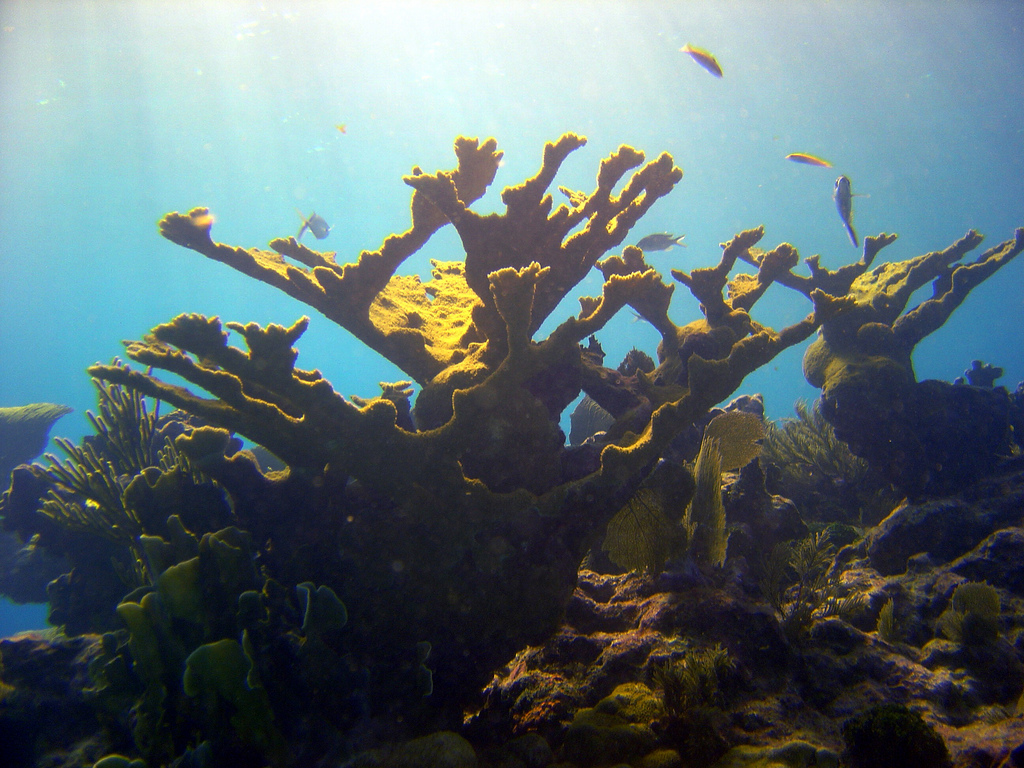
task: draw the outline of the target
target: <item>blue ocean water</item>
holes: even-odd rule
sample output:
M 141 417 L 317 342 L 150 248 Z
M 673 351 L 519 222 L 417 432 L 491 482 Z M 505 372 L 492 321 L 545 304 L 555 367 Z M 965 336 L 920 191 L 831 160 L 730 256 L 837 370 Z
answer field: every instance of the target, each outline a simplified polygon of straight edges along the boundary
M 312 312 L 311 326 L 299 343 L 299 367 L 320 369 L 340 393 L 373 397 L 380 381 L 402 380 L 404 374 L 312 310 L 271 288 L 159 238 L 155 222 L 168 211 L 207 206 L 215 216 L 214 239 L 251 248 L 297 232 L 297 209 L 319 212 L 334 228 L 320 245 L 345 262 L 409 226 L 409 189 L 400 179 L 417 165 L 428 171 L 453 167 L 455 136 L 495 137 L 506 156 L 494 185 L 477 210 L 501 210 L 499 191 L 537 172 L 544 143 L 572 130 L 589 139 L 564 165 L 556 184 L 592 190 L 599 161 L 624 142 L 655 156 L 669 151 L 686 176 L 644 219 L 630 241 L 657 230 L 685 233 L 688 246 L 649 257 L 662 272 L 716 264 L 722 243 L 743 229 L 764 224 L 766 248 L 786 240 L 831 268 L 857 259 L 830 196 L 838 173 L 853 179 L 855 224 L 861 236 L 896 231 L 900 239 L 881 253 L 882 260 L 898 260 L 945 247 L 974 227 L 994 245 L 1024 225 L 1024 5 L 1015 0 L 962 2 L 496 2 L 68 2 L 0 2 L 0 405 L 58 402 L 75 408 L 52 431 L 76 441 L 90 431 L 84 413 L 96 404 L 85 366 L 120 355 L 121 343 L 184 311 L 237 321 L 286 324 Z M 1017 261 L 975 290 L 947 324 L 916 349 L 917 378 L 954 379 L 976 358 L 1005 368 L 1004 385 L 1024 380 L 1024 261 Z M 800 374 L 801 346 L 749 377 L 741 391 L 763 393 L 772 418 L 790 415 L 794 400 L 817 395 Z M 624 312 L 598 336 L 612 365 L 633 345 L 654 354 L 657 333 Z M 776 286 L 752 313 L 762 323 L 778 328 L 806 315 L 808 305 Z M 461 259 L 459 238 L 447 227 L 400 270 L 427 276 L 430 258 Z M 0 636 L 43 622 L 44 610 L 0 604 Z M 679 50 L 686 42 L 713 51 L 725 72 L 717 80 Z M 679 285 L 671 314 L 678 324 L 699 317 L 697 304 Z M 596 270 L 552 318 L 552 324 L 579 310 L 574 295 L 600 293 Z M 792 151 L 829 158 L 832 170 L 787 162 Z

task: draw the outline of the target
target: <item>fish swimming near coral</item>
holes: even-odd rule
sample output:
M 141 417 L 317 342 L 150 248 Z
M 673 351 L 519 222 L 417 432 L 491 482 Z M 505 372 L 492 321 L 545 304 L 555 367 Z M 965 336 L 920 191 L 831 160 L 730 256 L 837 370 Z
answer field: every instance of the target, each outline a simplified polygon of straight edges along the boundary
M 845 175 L 841 175 L 835 182 L 834 192 L 833 196 L 840 216 L 847 231 L 851 241 L 855 247 L 859 245 L 858 238 L 852 224 L 852 199 L 853 195 L 850 181 Z
M 681 235 L 677 237 L 672 234 L 671 233 L 654 233 L 644 237 L 636 243 L 636 247 L 646 251 L 662 251 L 667 250 L 676 245 L 686 247 L 685 243 L 681 242 L 686 235 Z
M 328 235 L 331 228 L 323 218 L 314 211 L 307 219 L 301 211 L 296 210 L 303 222 L 303 223 L 295 239 L 299 241 L 307 229 L 319 240 L 325 239 Z
M 832 167 L 832 163 L 819 157 L 804 153 L 791 153 L 786 156 L 785 159 L 804 164 L 828 168 Z
M 723 78 L 723 71 L 715 56 L 706 50 L 692 46 L 688 43 L 679 50 L 687 54 L 703 68 L 717 78 Z

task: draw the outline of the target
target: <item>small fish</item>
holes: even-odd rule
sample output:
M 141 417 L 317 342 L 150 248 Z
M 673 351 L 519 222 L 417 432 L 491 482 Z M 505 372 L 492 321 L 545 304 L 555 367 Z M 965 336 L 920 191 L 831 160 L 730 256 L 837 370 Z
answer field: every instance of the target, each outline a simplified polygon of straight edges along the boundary
M 832 163 L 819 157 L 804 153 L 791 153 L 786 156 L 785 159 L 799 163 L 828 168 L 832 167 Z
M 307 229 L 319 240 L 325 239 L 328 235 L 331 229 L 325 220 L 314 211 L 307 219 L 302 212 L 297 209 L 296 210 L 303 223 L 295 239 L 299 241 Z
M 859 246 L 858 238 L 852 226 L 852 193 L 850 180 L 845 175 L 841 175 L 835 182 L 834 193 L 833 197 L 836 203 L 837 209 L 852 243 L 855 247 Z
M 685 243 L 681 242 L 686 235 L 681 235 L 677 237 L 669 233 L 654 233 L 643 237 L 635 246 L 645 251 L 662 251 L 667 250 L 676 245 L 686 247 Z
M 337 124 L 335 127 L 340 133 L 345 134 L 346 132 L 346 125 L 344 124 Z
M 704 69 L 716 77 L 723 78 L 723 71 L 714 55 L 703 49 L 694 47 L 687 43 L 680 51 L 686 53 Z

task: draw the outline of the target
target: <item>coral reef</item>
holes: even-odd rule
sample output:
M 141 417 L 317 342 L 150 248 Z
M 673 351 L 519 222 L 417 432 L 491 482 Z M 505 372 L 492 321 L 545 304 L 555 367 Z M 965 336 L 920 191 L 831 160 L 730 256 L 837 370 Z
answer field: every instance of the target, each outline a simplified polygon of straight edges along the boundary
M 658 681 L 661 670 L 702 652 L 706 662 L 722 656 L 716 647 L 727 651 L 736 668 L 718 679 L 725 699 L 722 713 L 708 719 L 699 734 L 674 724 L 661 713 L 646 718 L 658 741 L 647 750 L 671 749 L 685 758 L 696 745 L 693 737 L 714 734 L 732 748 L 719 759 L 687 762 L 682 765 L 838 765 L 837 754 L 848 746 L 850 758 L 873 766 L 870 749 L 887 749 L 876 739 L 890 724 L 871 725 L 884 707 L 896 706 L 913 732 L 889 733 L 889 748 L 905 736 L 913 740 L 887 764 L 900 765 L 901 755 L 939 755 L 952 754 L 954 765 L 1010 765 L 1010 753 L 1022 745 L 1020 719 L 1014 708 L 1024 688 L 1024 670 L 1018 657 L 1024 622 L 1024 591 L 1014 583 L 1022 568 L 1009 561 L 1011 546 L 989 573 L 1002 605 L 1000 636 L 969 647 L 942 638 L 944 610 L 967 575 L 984 562 L 993 542 L 1019 532 L 1019 515 L 1010 523 L 988 514 L 989 493 L 997 487 L 1012 488 L 1007 505 L 1019 504 L 1024 477 L 1020 469 L 999 475 L 972 503 L 962 502 L 957 518 L 933 523 L 945 537 L 968 521 L 988 543 L 963 556 L 918 557 L 905 572 L 883 577 L 865 556 L 869 543 L 863 540 L 821 560 L 822 572 L 858 597 L 858 605 L 840 615 L 809 615 L 797 635 L 785 632 L 786 614 L 772 611 L 747 578 L 710 583 L 702 573 L 671 571 L 654 576 L 640 573 L 605 575 L 584 569 L 559 631 L 543 644 L 521 650 L 498 674 L 487 690 L 487 702 L 471 723 L 470 734 L 498 723 L 516 735 L 535 730 L 557 747 L 582 707 L 599 707 L 617 688 L 638 680 Z M 881 638 L 872 631 L 885 603 L 895 606 L 901 639 Z M 985 589 L 980 612 L 992 618 L 992 593 Z M 782 759 L 791 749 L 805 756 L 801 759 Z M 1019 559 L 1024 539 L 1011 548 Z M 789 746 L 794 740 L 813 741 L 798 748 Z M 844 724 L 856 722 L 844 740 Z M 791 602 L 797 601 L 796 587 L 789 592 Z M 973 601 L 958 598 L 961 609 Z
M 973 360 L 971 368 L 964 370 L 964 376 L 954 380 L 953 384 L 968 384 L 975 386 L 993 388 L 995 385 L 995 381 L 1002 377 L 1004 372 L 1003 368 L 987 364 L 979 360 Z
M 986 461 L 1007 448 L 1017 402 L 1004 389 L 915 382 L 910 357 L 915 344 L 940 325 L 972 288 L 1020 252 L 1024 234 L 966 265 L 955 265 L 977 242 L 974 233 L 946 251 L 868 270 L 892 235 L 866 239 L 862 260 L 832 272 L 809 258 L 810 276 L 797 275 L 798 253 L 789 243 L 761 251 L 762 228 L 745 230 L 724 244 L 717 266 L 671 273 L 699 302 L 703 316 L 680 327 L 668 317 L 674 290 L 633 245 L 620 248 L 632 226 L 683 177 L 667 153 L 647 163 L 642 152 L 623 146 L 601 163 L 593 192 L 564 191 L 569 202 L 556 206 L 548 192 L 563 161 L 586 140 L 571 133 L 546 146 L 539 173 L 502 193 L 504 212 L 483 215 L 469 208 L 493 182 L 501 156 L 493 140 L 457 139 L 455 170 L 410 174 L 412 226 L 348 264 L 284 238 L 265 251 L 215 243 L 208 209 L 166 215 L 159 224 L 163 237 L 279 289 L 312 307 L 397 366 L 409 380 L 383 383 L 378 398 L 341 397 L 318 371 L 298 368 L 296 344 L 310 320 L 264 327 L 182 314 L 126 347 L 138 366 L 95 365 L 101 409 L 84 444 L 58 443 L 66 459 L 17 469 L 0 505 L 5 528 L 66 560 L 71 569 L 49 586 L 54 619 L 68 636 L 51 641 L 64 660 L 48 673 L 33 667 L 29 638 L 5 646 L 4 694 L 24 710 L 35 691 L 89 683 L 89 701 L 66 738 L 55 721 L 41 722 L 18 748 L 31 758 L 75 740 L 79 763 L 204 765 L 235 758 L 253 764 L 445 765 L 448 753 L 460 764 L 504 765 L 602 765 L 615 758 L 639 766 L 836 764 L 843 721 L 894 695 L 909 706 L 934 705 L 929 721 L 945 737 L 978 743 L 978 723 L 1012 732 L 1005 710 L 1024 688 L 1024 668 L 1014 655 L 1021 636 L 1019 503 L 992 501 L 1021 487 L 1018 476 L 977 483 L 976 499 L 903 505 L 865 536 L 846 525 L 811 534 L 792 502 L 768 490 L 758 452 L 764 417 L 759 398 L 747 398 L 712 418 L 748 375 L 821 329 L 804 360 L 836 435 L 876 468 L 891 458 L 864 430 L 893 421 L 918 433 L 902 439 L 898 482 L 909 491 L 946 489 L 982 475 L 980 459 L 935 468 L 930 440 L 969 428 Z M 606 368 L 595 335 L 627 305 L 660 333 L 657 365 L 632 352 L 618 369 Z M 777 331 L 757 323 L 750 312 L 775 282 L 807 296 L 812 309 L 804 319 Z M 464 244 L 464 261 L 434 262 L 430 281 L 396 274 L 402 263 L 449 223 Z M 583 393 L 608 416 L 579 446 L 566 446 L 559 416 Z M 1006 610 L 940 615 L 965 580 L 989 582 Z M 580 297 L 580 312 L 557 323 L 554 311 L 593 268 L 604 276 L 600 297 Z M 604 575 L 579 566 L 598 563 L 602 535 L 613 560 L 640 573 Z M 287 465 L 265 473 L 238 434 Z M 902 316 L 911 292 L 934 279 L 936 296 Z M 887 599 L 899 637 L 873 634 Z M 952 428 L 967 403 L 988 420 Z M 927 562 L 943 566 L 927 584 L 911 566 Z M 957 621 L 963 643 L 935 637 Z M 927 397 L 937 396 L 937 409 L 906 415 Z M 847 413 L 863 400 L 869 410 L 861 425 Z M 738 264 L 754 265 L 756 274 L 731 274 Z
M 843 282 L 856 307 L 827 321 L 804 355 L 804 372 L 808 382 L 822 390 L 822 413 L 836 429 L 836 435 L 900 489 L 909 494 L 953 492 L 985 474 L 999 455 L 1008 452 L 1011 430 L 1010 402 L 1005 392 L 986 386 L 958 386 L 936 381 L 917 382 L 911 359 L 913 349 L 921 340 L 941 326 L 973 288 L 1024 251 L 1024 229 L 1017 229 L 1013 238 L 984 251 L 974 262 L 960 263 L 983 239 L 973 230 L 947 248 L 900 262 L 883 264 L 869 272 L 867 267 L 879 250 L 894 241 L 894 234 L 865 239 L 863 259 Z M 904 314 L 913 293 L 931 281 L 933 295 Z M 992 381 L 991 371 L 984 373 L 985 384 Z
M 598 433 L 603 432 L 614 423 L 615 417 L 599 405 L 589 395 L 585 395 L 571 415 L 571 425 L 569 437 L 570 445 L 579 445 Z M 637 372 L 652 373 L 656 366 L 653 360 L 645 353 L 633 347 L 627 354 L 616 369 L 617 373 L 625 377 L 636 377 Z M 592 361 L 598 364 L 603 363 L 604 353 L 596 339 L 592 336 L 585 351 L 586 356 Z
M 96 736 L 102 729 L 104 714 L 95 707 L 89 686 L 87 667 L 99 652 L 94 637 L 58 638 L 51 633 L 24 633 L 14 638 L 0 639 L 0 741 L 3 745 L 2 763 L 11 766 L 35 766 L 42 750 L 56 752 L 64 758 L 54 764 L 90 765 L 105 754 L 104 745 Z
M 0 498 L 3 528 L 25 543 L 20 553 L 25 562 L 45 561 L 49 566 L 37 573 L 34 589 L 50 602 L 50 621 L 72 633 L 112 630 L 120 626 L 113 611 L 127 590 L 152 583 L 155 564 L 146 550 L 145 537 L 170 536 L 167 520 L 178 514 L 189 530 L 200 535 L 231 523 L 230 507 L 223 491 L 194 468 L 170 438 L 191 432 L 195 425 L 180 411 L 159 418 L 138 392 L 94 380 L 98 395 L 98 414 L 86 413 L 96 432 L 77 445 L 59 437 L 55 441 L 66 459 L 47 453 L 48 467 L 33 464 L 15 469 L 10 487 Z
M 576 568 L 594 537 L 641 483 L 675 436 L 735 390 L 745 376 L 809 334 L 852 302 L 806 286 L 814 312 L 778 333 L 753 321 L 748 312 L 771 283 L 798 263 L 795 250 L 786 243 L 762 257 L 757 274 L 728 278 L 733 266 L 763 237 L 763 229 L 745 231 L 726 244 L 717 267 L 672 273 L 704 306 L 705 318 L 680 328 L 667 318 L 672 289 L 633 247 L 598 262 L 683 175 L 666 154 L 642 166 L 644 154 L 624 146 L 601 163 L 596 189 L 555 208 L 546 190 L 566 155 L 585 141 L 571 133 L 546 146 L 539 174 L 503 192 L 506 212 L 482 216 L 467 208 L 490 181 L 500 157 L 493 142 L 456 141 L 457 170 L 405 177 L 412 188 L 412 227 L 348 266 L 285 239 L 271 243 L 278 253 L 228 247 L 210 240 L 211 217 L 203 210 L 165 216 L 160 228 L 165 237 L 268 283 L 310 304 L 395 363 L 422 387 L 411 411 L 417 430 L 399 425 L 412 392 L 397 385 L 359 407 L 336 394 L 318 372 L 296 368 L 294 344 L 309 322 L 302 319 L 290 327 L 226 324 L 246 340 L 248 353 L 230 346 L 219 320 L 184 314 L 126 348 L 131 360 L 179 375 L 213 395 L 211 400 L 145 373 L 114 366 L 93 366 L 91 374 L 159 399 L 262 444 L 298 473 L 338 487 L 348 480 L 378 500 L 382 516 L 361 514 L 336 530 L 339 540 L 309 545 L 343 553 L 344 577 L 330 564 L 304 577 L 333 586 L 354 615 L 373 617 L 365 630 L 371 646 L 382 636 L 406 648 L 428 637 L 434 649 L 435 695 L 457 699 L 489 678 L 488 666 L 553 629 L 575 582 Z M 628 377 L 594 363 L 579 344 L 628 304 L 662 333 L 657 370 Z M 567 450 L 556 417 L 583 390 L 616 418 L 603 443 L 581 454 Z M 431 282 L 394 275 L 396 267 L 446 221 L 452 222 L 466 249 L 466 262 L 435 263 Z M 596 265 L 606 278 L 600 298 L 582 297 L 580 310 L 539 342 L 531 337 L 570 290 Z M 233 494 L 247 494 L 227 477 L 238 468 L 191 457 Z M 308 544 L 286 537 L 298 552 Z

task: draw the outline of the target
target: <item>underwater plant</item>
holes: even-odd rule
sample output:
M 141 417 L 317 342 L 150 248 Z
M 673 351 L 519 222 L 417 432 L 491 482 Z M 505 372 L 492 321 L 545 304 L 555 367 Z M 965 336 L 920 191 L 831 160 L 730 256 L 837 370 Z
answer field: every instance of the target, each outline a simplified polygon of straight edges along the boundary
M 895 608 L 893 598 L 890 597 L 883 605 L 879 613 L 876 628 L 876 632 L 879 638 L 887 642 L 895 642 L 898 638 L 897 629 L 897 625 L 895 617 Z
M 1001 610 L 999 594 L 995 588 L 985 582 L 964 582 L 956 587 L 951 597 L 949 606 L 939 617 L 936 624 L 937 630 L 949 640 L 964 645 L 982 645 L 995 639 L 999 635 Z
M 820 398 L 810 408 L 804 400 L 795 403 L 796 418 L 786 418 L 774 423 L 768 422 L 762 448 L 762 458 L 771 468 L 767 476 L 772 488 L 792 499 L 807 518 L 822 522 L 849 522 L 863 527 L 875 524 L 891 510 L 897 500 L 876 472 L 871 469 L 867 461 L 854 455 L 847 445 L 836 437 L 833 427 L 823 416 Z
M 233 526 L 197 537 L 186 530 L 176 516 L 168 520 L 169 538 L 145 537 L 145 546 L 160 569 L 155 583 L 132 591 L 116 608 L 126 628 L 103 636 L 101 651 L 89 664 L 93 698 L 100 710 L 124 711 L 130 714 L 109 724 L 115 742 L 129 741 L 148 765 L 172 764 L 201 743 L 215 765 L 233 763 L 286 765 L 302 763 L 302 749 L 285 750 L 285 737 L 307 727 L 312 719 L 328 744 L 359 715 L 359 689 L 366 677 L 343 660 L 342 641 L 347 623 L 347 609 L 330 588 L 303 582 L 292 591 L 256 571 L 251 535 Z M 339 749 L 307 738 L 291 740 L 307 749 Z
M 614 417 L 594 401 L 589 395 L 585 395 L 573 411 L 571 415 L 571 426 L 569 438 L 571 445 L 581 445 L 589 438 L 600 432 L 604 431 L 614 423 Z
M 33 403 L 24 406 L 0 407 L 0 495 L 11 482 L 12 471 L 18 466 L 31 461 L 41 454 L 47 445 L 50 430 L 55 422 L 73 409 L 50 403 Z M 45 603 L 45 585 L 61 571 L 61 563 L 35 546 L 31 538 L 18 535 L 0 519 L 0 593 L 15 603 Z
M 721 567 L 725 562 L 728 538 L 721 488 L 722 468 L 722 458 L 718 440 L 706 434 L 702 442 L 695 466 L 695 491 L 683 519 L 683 526 L 687 533 L 690 553 L 697 563 Z
M 831 616 L 848 617 L 866 603 L 867 597 L 862 591 L 844 589 L 837 573 L 831 570 L 835 552 L 827 531 L 821 531 L 795 543 L 783 542 L 775 546 L 763 564 L 760 585 L 763 595 L 776 612 L 784 632 L 790 640 L 798 640 L 815 620 Z
M 49 432 L 53 424 L 64 415 L 71 412 L 71 408 L 61 405 L 46 403 L 34 403 L 25 406 L 7 407 L 0 407 L 0 486 L 6 486 L 12 470 L 18 465 L 32 460 L 43 451 L 49 438 Z
M 852 484 L 862 479 L 868 468 L 867 462 L 854 455 L 844 443 L 836 438 L 834 430 L 822 415 L 820 400 L 816 400 L 810 408 L 804 400 L 798 400 L 794 407 L 797 417 L 783 419 L 768 426 L 762 454 L 767 460 L 784 470 L 794 466 L 806 469 L 809 474 L 833 478 Z
M 765 425 L 762 416 L 740 410 L 732 410 L 715 416 L 705 427 L 705 436 L 715 439 L 718 443 L 722 472 L 739 470 L 755 458 L 761 453 L 761 443 L 765 436 Z
M 5 529 L 15 533 L 30 546 L 59 559 L 64 573 L 47 585 L 51 621 L 71 634 L 116 628 L 115 605 L 131 590 L 154 582 L 156 564 L 146 546 L 147 537 L 168 536 L 167 520 L 177 513 L 192 530 L 202 534 L 227 523 L 231 513 L 223 491 L 178 450 L 172 437 L 193 431 L 186 414 L 159 415 L 159 402 L 151 412 L 140 392 L 94 379 L 99 408 L 86 414 L 94 432 L 77 445 L 63 438 L 54 439 L 64 458 L 45 454 L 48 465 L 32 464 L 16 471 L 12 486 L 0 499 L 0 515 Z
M 668 562 L 686 553 L 688 542 L 686 529 L 682 524 L 684 511 L 694 491 L 694 480 L 690 467 L 663 459 L 637 490 L 607 524 L 601 548 L 617 569 L 643 571 L 655 575 L 662 571 Z M 585 561 L 586 567 L 600 571 L 605 570 L 592 549 Z
M 682 717 L 691 709 L 722 706 L 721 676 L 732 669 L 735 665 L 727 650 L 719 644 L 707 648 L 690 648 L 679 658 L 669 660 L 653 668 L 651 674 L 652 681 L 660 693 L 666 714 L 673 717 Z
M 725 561 L 728 539 L 722 495 L 722 469 L 737 470 L 756 457 L 760 449 L 759 442 L 764 435 L 762 418 L 735 409 L 715 416 L 704 429 L 704 438 L 694 464 L 682 466 L 665 459 L 641 487 L 609 522 L 602 547 L 616 565 L 623 568 L 658 573 L 674 554 L 688 552 L 698 563 L 720 567 Z
M 138 392 L 93 379 L 98 395 L 99 416 L 90 411 L 85 415 L 96 432 L 93 437 L 79 446 L 63 438 L 56 438 L 55 443 L 65 456 L 63 461 L 51 453 L 45 455 L 50 465 L 42 472 L 50 487 L 39 512 L 66 528 L 106 538 L 128 550 L 132 587 L 153 582 L 138 538 L 146 531 L 138 511 L 125 501 L 128 484 L 146 469 L 169 460 L 157 454 L 155 441 L 157 412 L 149 413 L 144 399 Z
M 651 669 L 651 681 L 660 694 L 666 716 L 664 731 L 685 757 L 688 765 L 710 765 L 727 750 L 728 744 L 719 732 L 719 709 L 725 702 L 722 683 L 736 665 L 726 649 L 718 644 L 704 648 L 688 648 L 681 657 L 670 659 Z
M 614 564 L 624 569 L 658 573 L 663 569 L 672 552 L 674 538 L 678 538 L 678 525 L 666 517 L 655 490 L 642 487 L 629 499 L 621 510 L 609 521 L 602 546 Z

